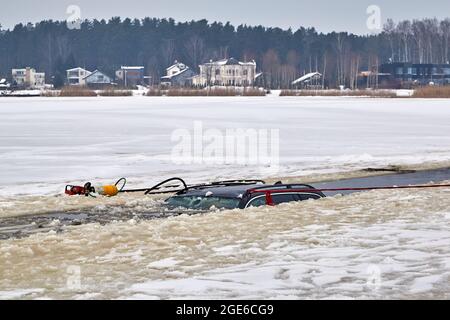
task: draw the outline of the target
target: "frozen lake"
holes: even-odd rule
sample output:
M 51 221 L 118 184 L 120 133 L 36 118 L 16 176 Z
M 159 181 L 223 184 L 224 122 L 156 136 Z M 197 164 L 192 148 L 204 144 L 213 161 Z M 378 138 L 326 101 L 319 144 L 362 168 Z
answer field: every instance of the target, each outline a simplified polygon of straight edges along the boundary
M 227 211 L 154 220 L 142 220 L 137 216 L 125 221 L 112 221 L 104 226 L 96 223 L 59 228 L 58 218 L 51 222 L 54 229 L 19 239 L 12 238 L 0 241 L 0 299 L 115 299 L 227 298 L 232 299 L 325 299 L 450 298 L 450 189 L 374 191 L 271 207 L 253 208 L 243 211 Z M 185 165 L 175 164 L 170 156 L 175 144 L 171 138 L 174 131 L 181 129 L 192 131 L 196 122 L 219 133 L 231 128 L 279 129 L 280 168 L 273 176 L 303 175 L 347 171 L 368 167 L 450 161 L 450 102 L 446 100 L 331 98 L 165 98 L 133 97 L 128 98 L 34 98 L 0 99 L 0 218 L 46 212 L 90 209 L 105 214 L 105 220 L 122 212 L 144 212 L 154 207 L 155 199 L 136 194 L 107 198 L 66 197 L 61 195 L 64 184 L 93 180 L 110 181 L 126 175 L 133 186 L 147 186 L 170 176 L 180 176 L 192 181 L 238 178 L 268 178 L 253 166 L 233 164 L 219 166 L 199 164 Z
M 187 166 L 173 163 L 171 153 L 176 144 L 170 139 L 175 130 L 183 129 L 193 132 L 195 123 L 200 121 L 205 129 L 216 129 L 222 132 L 232 128 L 279 130 L 279 170 L 266 175 L 302 175 L 321 172 L 346 171 L 367 167 L 450 160 L 450 103 L 446 100 L 335 98 L 315 98 L 269 97 L 241 98 L 237 97 L 207 98 L 126 97 L 120 98 L 0 98 L 0 194 L 37 193 L 58 193 L 66 182 L 93 180 L 112 180 L 126 175 L 136 185 L 149 185 L 164 178 L 175 175 L 196 180 L 231 178 L 266 178 L 259 168 L 231 163 L 226 165 L 199 164 Z

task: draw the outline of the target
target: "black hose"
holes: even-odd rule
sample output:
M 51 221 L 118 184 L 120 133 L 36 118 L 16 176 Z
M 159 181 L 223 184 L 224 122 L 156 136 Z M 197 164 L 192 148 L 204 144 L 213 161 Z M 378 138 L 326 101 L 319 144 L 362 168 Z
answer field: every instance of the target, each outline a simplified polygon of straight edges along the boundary
M 119 191 L 119 192 L 124 193 L 133 193 L 144 192 L 145 195 L 151 194 L 164 194 L 175 193 L 179 194 L 187 191 L 191 189 L 212 187 L 217 186 L 230 186 L 246 184 L 255 184 L 260 183 L 265 184 L 265 181 L 261 180 L 231 180 L 225 181 L 215 182 L 208 184 L 204 184 L 188 186 L 184 180 L 178 177 L 174 177 L 163 181 L 154 186 L 150 188 L 130 189 L 124 189 L 126 183 L 126 179 L 124 178 L 119 179 L 116 183 L 116 187 L 123 180 L 123 184 Z M 155 192 L 152 193 L 152 191 L 158 190 L 164 185 L 172 181 L 177 181 L 181 182 L 181 185 L 173 186 L 169 186 L 166 188 L 181 188 L 177 190 L 170 190 Z
M 149 189 L 145 192 L 145 195 L 147 195 L 151 192 L 155 190 L 157 190 L 163 185 L 169 182 L 174 181 L 180 181 L 184 187 L 183 191 L 184 190 L 188 189 L 188 187 L 184 180 L 180 178 L 174 177 L 176 178 L 171 178 L 164 181 L 156 185 Z
M 123 184 L 121 188 L 118 188 L 119 192 L 122 192 L 123 191 L 125 187 L 127 182 L 126 178 L 122 177 L 124 178 L 119 179 L 115 184 L 116 188 L 120 183 L 122 180 L 123 182 Z
M 161 186 L 162 186 L 167 183 L 173 181 L 177 181 L 181 182 L 182 186 L 174 186 L 174 188 L 181 187 L 183 187 L 183 189 L 177 190 L 170 190 L 158 192 L 154 192 L 153 194 L 165 194 L 179 192 L 187 189 L 188 187 L 186 183 L 183 179 L 175 177 L 176 178 L 171 178 L 164 181 L 154 186 L 149 188 L 131 189 L 125 189 L 126 180 L 125 178 L 121 178 L 121 179 L 117 181 L 116 186 L 122 181 L 124 181 L 122 188 L 120 188 L 119 192 L 124 193 L 133 193 L 144 192 L 146 196 L 147 195 L 151 193 L 152 191 L 159 190 Z

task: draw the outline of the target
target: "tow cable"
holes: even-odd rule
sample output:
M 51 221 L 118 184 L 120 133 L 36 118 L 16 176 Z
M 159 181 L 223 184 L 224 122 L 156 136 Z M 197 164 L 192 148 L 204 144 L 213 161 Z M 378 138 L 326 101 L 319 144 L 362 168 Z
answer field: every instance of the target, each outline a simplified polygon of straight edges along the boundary
M 440 185 L 419 185 L 397 186 L 391 186 L 369 187 L 347 188 L 325 188 L 321 189 L 299 188 L 277 189 L 272 189 L 256 188 L 248 191 L 251 193 L 264 193 L 268 192 L 273 193 L 281 193 L 304 192 L 327 192 L 350 191 L 368 191 L 379 190 L 412 189 L 418 189 L 441 188 L 450 188 L 450 184 L 444 184 Z

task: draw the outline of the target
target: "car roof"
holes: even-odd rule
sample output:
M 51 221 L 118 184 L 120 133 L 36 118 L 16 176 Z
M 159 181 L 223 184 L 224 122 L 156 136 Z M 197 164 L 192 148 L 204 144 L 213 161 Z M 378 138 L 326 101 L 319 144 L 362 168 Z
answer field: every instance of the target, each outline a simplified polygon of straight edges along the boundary
M 302 184 L 278 184 L 274 185 L 258 184 L 240 184 L 242 185 L 223 186 L 225 185 L 212 186 L 214 185 L 200 186 L 196 187 L 179 194 L 179 196 L 206 196 L 207 193 L 209 197 L 212 196 L 230 198 L 240 198 L 249 190 L 255 189 L 263 191 L 267 189 L 272 190 L 281 189 L 281 190 L 290 188 L 297 189 L 314 189 L 313 187 L 308 185 Z
M 189 189 L 189 190 L 179 195 L 180 196 L 204 196 L 208 193 L 209 196 L 213 196 L 231 198 L 238 198 L 244 195 L 248 190 L 261 187 L 266 185 L 258 184 L 244 184 L 246 185 L 223 186 L 215 186 L 201 187 L 193 189 Z

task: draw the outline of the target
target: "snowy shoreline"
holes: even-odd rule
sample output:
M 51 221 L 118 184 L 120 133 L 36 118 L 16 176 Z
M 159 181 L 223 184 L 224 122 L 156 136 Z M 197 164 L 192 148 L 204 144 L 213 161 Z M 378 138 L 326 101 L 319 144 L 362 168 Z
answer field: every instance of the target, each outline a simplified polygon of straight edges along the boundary
M 307 90 L 315 93 L 313 95 L 295 96 L 290 96 L 297 98 L 308 98 L 319 97 L 324 98 L 328 97 L 347 98 L 376 98 L 380 99 L 384 98 L 388 99 L 395 98 L 411 98 L 414 93 L 414 90 L 402 89 L 395 89 L 359 90 L 353 90 L 343 91 L 335 89 L 328 89 L 326 90 L 320 90 L 316 91 L 312 90 Z M 58 97 L 60 90 L 45 91 L 37 90 L 22 90 L 18 91 L 0 91 L 0 98 L 26 98 L 24 97 L 62 99 L 69 97 Z M 118 92 L 123 91 L 130 91 L 133 93 L 127 98 L 147 96 L 147 89 L 140 89 L 138 90 L 117 90 Z M 215 96 L 172 96 L 165 95 L 161 96 L 149 96 L 146 98 L 210 98 Z M 280 97 L 283 90 L 272 90 L 264 97 Z M 235 96 L 229 96 L 228 99 L 235 97 L 254 98 L 259 96 L 243 96 L 238 94 Z M 119 95 L 107 97 L 110 98 L 123 98 L 124 96 Z M 88 97 L 91 98 L 104 98 L 99 95 L 96 97 Z M 102 90 L 95 90 L 98 95 Z M 295 90 L 292 92 L 301 92 L 301 90 Z M 74 98 L 83 98 L 83 96 L 78 97 L 71 97 Z M 360 91 L 360 95 L 356 94 Z M 344 94 L 348 91 L 348 95 Z M 424 98 L 427 99 L 434 99 L 432 98 Z M 372 95 L 368 95 L 369 92 Z

